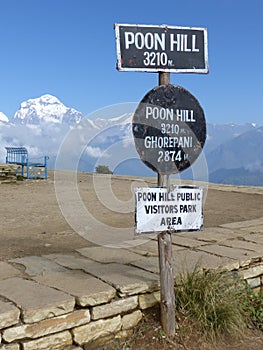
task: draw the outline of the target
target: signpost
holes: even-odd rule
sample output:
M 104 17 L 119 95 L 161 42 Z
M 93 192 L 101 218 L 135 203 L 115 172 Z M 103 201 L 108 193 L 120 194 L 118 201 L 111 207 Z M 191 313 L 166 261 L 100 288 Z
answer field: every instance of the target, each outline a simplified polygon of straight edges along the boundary
M 145 95 L 136 110 L 133 117 L 132 128 L 136 148 L 142 161 L 149 167 L 160 174 L 174 174 L 182 171 L 190 167 L 200 154 L 204 145 L 206 137 L 206 123 L 203 110 L 196 98 L 183 88 L 175 85 L 162 85 L 153 89 Z
M 159 86 L 147 93 L 138 106 L 133 117 L 132 128 L 136 149 L 144 163 L 154 171 L 158 173 L 158 188 L 135 188 L 136 210 L 136 233 L 158 232 L 158 241 L 160 276 L 160 290 L 161 298 L 160 307 L 162 328 L 169 337 L 175 334 L 175 315 L 174 278 L 172 264 L 172 248 L 171 231 L 201 230 L 203 223 L 202 204 L 203 193 L 201 188 L 191 186 L 170 188 L 169 176 L 185 170 L 190 167 L 202 151 L 206 138 L 206 124 L 203 110 L 195 97 L 182 87 L 170 84 L 170 72 L 179 73 L 209 73 L 208 62 L 207 29 L 203 28 L 124 24 L 115 24 L 117 59 L 117 70 L 123 71 L 159 72 Z
M 142 25 L 120 24 L 115 24 L 117 55 L 117 69 L 121 71 L 171 72 L 180 73 L 208 73 L 207 29 L 203 28 L 180 27 L 163 25 L 158 26 L 154 25 Z

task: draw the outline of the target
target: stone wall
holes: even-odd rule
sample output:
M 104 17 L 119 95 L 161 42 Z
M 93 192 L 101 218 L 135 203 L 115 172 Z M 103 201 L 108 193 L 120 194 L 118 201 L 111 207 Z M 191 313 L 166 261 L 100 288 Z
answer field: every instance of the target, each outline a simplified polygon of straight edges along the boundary
M 34 281 L 15 276 L 1 281 L 0 288 L 0 350 L 79 350 L 96 349 L 100 345 L 116 338 L 123 338 L 129 336 L 132 330 L 142 319 L 144 310 L 157 304 L 161 300 L 157 285 L 149 285 L 148 291 L 141 293 L 128 293 L 121 297 L 115 289 L 110 287 L 103 290 L 94 295 L 90 294 L 82 297 L 83 298 L 66 294 L 56 289 L 52 289 L 44 285 L 39 284 Z M 263 263 L 257 261 L 232 272 L 238 273 L 257 292 L 263 289 Z M 38 294 L 38 300 L 34 302 L 34 295 Z M 60 277 L 56 273 L 53 277 Z
M 109 341 L 114 338 L 126 337 L 130 334 L 129 331 L 139 323 L 142 318 L 144 310 L 158 303 L 160 296 L 158 292 L 144 294 L 136 295 L 125 298 L 119 298 L 114 294 L 106 304 L 100 304 L 99 298 L 92 307 L 82 307 L 73 301 L 64 299 L 64 302 L 59 301 L 57 305 L 46 305 L 42 308 L 30 313 L 21 311 L 18 306 L 6 300 L 0 300 L 0 350 L 32 350 L 87 349 L 96 349 L 98 344 Z
M 72 256 L 59 256 L 63 265 L 74 264 L 75 270 L 68 269 L 45 257 L 29 256 L 31 257 L 18 258 L 8 262 L 0 262 L 0 350 L 65 350 L 96 349 L 99 343 L 107 342 L 113 338 L 127 337 L 142 318 L 144 310 L 158 303 L 160 297 L 158 276 L 146 271 L 139 270 L 131 266 L 116 264 L 99 265 L 92 261 Z M 110 284 L 85 272 L 85 268 L 91 268 L 94 274 L 96 268 L 100 274 L 105 273 L 104 280 L 110 279 Z

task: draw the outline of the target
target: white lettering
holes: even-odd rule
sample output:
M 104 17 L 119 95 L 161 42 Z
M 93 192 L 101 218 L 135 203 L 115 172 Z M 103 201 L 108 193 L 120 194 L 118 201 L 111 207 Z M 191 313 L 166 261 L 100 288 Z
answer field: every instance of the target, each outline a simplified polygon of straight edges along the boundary
M 170 51 L 174 51 L 175 50 L 174 47 L 176 44 L 176 51 L 180 51 L 180 34 L 177 34 L 176 36 L 176 40 L 174 39 L 174 35 L 172 32 L 170 35 Z
M 162 49 L 160 50 L 165 51 L 165 33 L 157 34 L 159 33 L 153 33 L 149 32 L 144 34 L 141 32 L 135 32 L 137 33 L 130 32 L 126 32 L 124 33 L 125 45 L 125 49 L 129 49 L 131 45 L 135 45 L 136 48 L 140 50 L 144 48 L 152 50 L 152 49 L 157 50 Z
M 177 121 L 188 122 L 196 122 L 195 118 L 194 117 L 194 111 L 192 110 L 188 110 L 176 109 L 176 116 L 175 116 Z
M 146 106 L 146 119 L 149 119 L 150 115 L 153 119 L 157 120 L 156 119 L 171 121 L 169 120 L 173 121 L 173 114 L 174 110 L 172 109 L 160 107 L 162 108 L 160 108 L 156 106 L 152 107 L 153 106 Z
M 188 48 L 188 36 L 186 33 L 184 36 L 184 50 L 183 51 L 187 52 L 191 52 L 192 51 L 191 48 Z
M 199 52 L 199 50 L 196 46 L 196 35 L 192 35 L 190 39 L 190 36 L 187 34 L 177 34 L 176 37 L 176 39 L 173 33 L 171 33 L 170 36 L 170 51 L 185 52 Z
M 131 32 L 125 32 L 124 36 L 125 38 L 125 49 L 129 49 L 129 46 L 133 44 L 134 44 L 134 34 Z
M 137 34 L 136 32 L 135 39 L 135 45 L 137 49 L 142 49 L 144 46 L 144 37 L 142 33 L 138 32 Z
M 154 148 L 152 149 L 161 148 L 159 149 L 166 148 L 164 149 L 171 148 L 181 147 L 184 148 L 191 148 L 193 145 L 192 140 L 192 136 L 171 137 L 165 136 L 161 137 L 155 136 L 146 136 L 144 140 L 144 144 L 145 148 Z
M 192 38 L 192 51 L 195 52 L 199 52 L 199 50 L 200 49 L 196 48 L 196 35 L 193 35 Z

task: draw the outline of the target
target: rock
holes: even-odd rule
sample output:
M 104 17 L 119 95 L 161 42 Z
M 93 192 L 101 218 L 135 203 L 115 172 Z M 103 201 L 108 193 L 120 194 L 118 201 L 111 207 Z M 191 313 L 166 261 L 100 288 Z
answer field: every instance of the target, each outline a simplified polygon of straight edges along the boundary
M 58 333 L 48 336 L 31 341 L 23 342 L 22 345 L 22 349 L 25 350 L 70 350 L 71 348 L 72 343 L 72 339 L 71 335 L 69 331 L 63 331 L 65 332 Z
M 160 302 L 160 292 L 153 292 L 155 293 L 148 294 L 144 294 L 139 296 L 139 305 L 140 309 L 144 310 L 145 309 L 152 307 Z
M 45 256 L 48 258 L 65 267 L 76 270 L 83 270 L 88 273 L 115 287 L 118 291 L 120 296 L 134 295 L 140 293 L 155 291 L 159 289 L 159 277 L 151 273 L 132 266 L 114 263 L 105 264 L 97 263 L 97 262 L 82 258 L 77 258 L 72 255 L 52 254 Z
M 5 345 L 5 344 L 1 346 L 0 345 L 0 350 L 20 350 L 20 345 L 18 344 L 11 344 Z
M 116 317 L 104 320 L 101 320 L 95 321 L 83 326 L 77 327 L 72 330 L 73 336 L 73 338 L 76 343 L 76 344 L 80 345 L 94 341 L 99 338 L 107 336 L 113 334 L 117 332 L 121 329 L 121 318 L 118 314 Z
M 121 299 L 104 305 L 93 307 L 91 311 L 91 316 L 92 320 L 96 320 L 98 319 L 105 318 L 133 310 L 137 307 L 138 303 L 138 296 L 134 296 L 126 299 Z
M 75 299 L 71 296 L 65 293 L 39 284 L 35 282 L 16 277 L 1 281 L 0 286 L 0 295 L 5 297 L 14 302 L 17 306 L 21 308 L 22 318 L 25 323 L 33 323 L 45 319 L 71 312 L 73 311 L 75 303 Z
M 65 292 L 74 296 L 78 305 L 83 306 L 92 306 L 101 304 L 109 302 L 116 294 L 116 290 L 112 287 L 96 278 L 81 271 L 68 271 L 64 272 L 46 272 L 41 275 L 33 278 L 38 282 L 60 290 Z
M 0 262 L 0 280 L 1 280 L 12 277 L 19 276 L 21 275 L 20 271 L 12 266 L 12 265 L 5 262 Z
M 2 329 L 13 325 L 18 323 L 20 315 L 20 310 L 12 304 L 8 302 L 5 302 L 0 300 L 0 329 Z
M 123 330 L 127 330 L 132 328 L 134 327 L 141 321 L 142 317 L 142 312 L 139 310 L 137 310 L 129 314 L 123 316 L 122 319 L 122 328 Z
M 257 265 L 259 266 L 250 267 L 249 269 L 243 270 L 239 272 L 240 276 L 242 276 L 243 279 L 246 279 L 256 277 L 262 275 L 263 275 L 263 265 Z
M 71 313 L 62 316 L 56 317 L 49 319 L 43 320 L 37 323 L 33 324 L 22 325 L 10 328 L 3 331 L 3 339 L 7 342 L 12 342 L 15 340 L 26 338 L 33 339 L 42 337 L 49 334 L 54 333 L 60 332 L 74 327 L 89 323 L 90 319 L 90 315 L 89 310 L 78 310 Z
M 250 278 L 246 280 L 248 284 L 251 287 L 249 288 L 253 288 L 251 289 L 259 287 L 261 286 L 261 281 L 260 277 L 256 277 L 254 278 Z
M 66 269 L 52 261 L 46 258 L 39 256 L 28 256 L 26 257 L 13 259 L 8 261 L 23 265 L 25 268 L 25 272 L 30 276 L 34 276 L 42 274 L 45 271 L 66 271 Z

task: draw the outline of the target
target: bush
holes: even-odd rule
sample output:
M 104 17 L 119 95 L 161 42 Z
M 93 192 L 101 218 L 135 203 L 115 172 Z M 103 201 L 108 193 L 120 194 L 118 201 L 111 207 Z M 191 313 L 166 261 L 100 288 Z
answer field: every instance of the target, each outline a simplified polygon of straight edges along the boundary
M 105 174 L 113 174 L 113 173 L 109 168 L 108 166 L 102 165 L 98 165 L 95 169 L 96 173 Z
M 236 334 L 240 334 L 247 324 L 247 312 L 245 307 L 244 307 L 247 295 L 246 288 L 238 279 L 234 279 L 231 275 L 220 271 L 202 271 L 196 267 L 193 272 L 182 274 L 176 279 L 175 292 L 175 298 L 177 306 L 187 317 L 189 316 L 193 321 L 197 321 L 201 330 L 206 336 L 212 340 L 217 338 L 222 335 L 228 333 L 232 335 Z
M 247 299 L 245 303 L 245 306 L 248 313 L 249 314 L 252 325 L 256 328 L 263 330 L 263 293 L 259 293 L 255 294 L 248 286 L 247 291 Z

